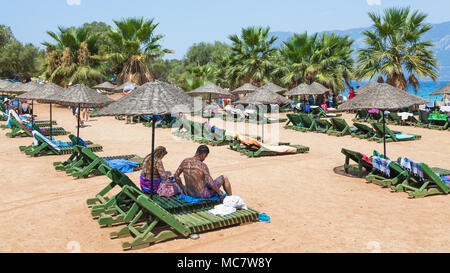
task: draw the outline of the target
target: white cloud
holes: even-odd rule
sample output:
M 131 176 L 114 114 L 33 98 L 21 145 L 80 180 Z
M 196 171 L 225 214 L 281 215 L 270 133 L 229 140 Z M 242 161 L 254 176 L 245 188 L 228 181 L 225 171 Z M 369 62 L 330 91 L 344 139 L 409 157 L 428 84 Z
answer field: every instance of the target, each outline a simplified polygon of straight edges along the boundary
M 368 5 L 371 6 L 380 6 L 381 4 L 381 0 L 366 0 Z
M 81 0 L 66 0 L 67 4 L 70 6 L 74 6 L 74 5 L 78 6 L 81 5 Z

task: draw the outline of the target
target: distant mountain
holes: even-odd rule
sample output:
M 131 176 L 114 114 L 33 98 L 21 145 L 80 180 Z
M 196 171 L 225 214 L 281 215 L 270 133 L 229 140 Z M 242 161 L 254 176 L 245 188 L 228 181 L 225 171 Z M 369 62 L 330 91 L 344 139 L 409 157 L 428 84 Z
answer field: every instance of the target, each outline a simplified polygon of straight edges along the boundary
M 450 22 L 445 22 L 438 24 L 433 24 L 433 28 L 424 35 L 424 40 L 431 40 L 435 45 L 433 49 L 439 62 L 440 68 L 440 81 L 450 81 Z M 361 33 L 367 28 L 354 28 L 356 29 L 343 30 L 325 31 L 325 33 L 335 33 L 339 35 L 348 35 L 355 40 L 354 46 L 356 50 L 364 46 L 364 37 Z M 278 36 L 279 38 L 276 42 L 276 47 L 281 46 L 283 42 L 288 40 L 293 34 L 292 32 L 273 32 L 269 34 L 272 36 Z

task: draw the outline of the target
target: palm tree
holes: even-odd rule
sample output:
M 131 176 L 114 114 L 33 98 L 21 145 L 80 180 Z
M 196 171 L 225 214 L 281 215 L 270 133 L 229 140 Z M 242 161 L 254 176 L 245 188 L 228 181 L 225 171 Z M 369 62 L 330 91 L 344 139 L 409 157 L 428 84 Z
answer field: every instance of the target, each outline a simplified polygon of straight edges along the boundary
M 162 49 L 159 43 L 164 36 L 155 34 L 155 29 L 160 24 L 154 23 L 154 19 L 146 20 L 143 18 L 128 18 L 121 21 L 113 21 L 117 28 L 110 28 L 110 32 L 106 35 L 111 39 L 112 45 L 110 49 L 110 53 L 106 55 L 106 60 L 119 66 L 120 73 L 117 79 L 121 83 L 129 81 L 139 85 L 154 80 L 147 65 L 148 62 L 162 56 L 166 53 L 172 53 L 172 50 Z
M 230 66 L 227 72 L 228 79 L 234 79 L 230 84 L 237 86 L 243 83 L 250 83 L 259 86 L 263 85 L 269 79 L 271 70 L 273 69 L 273 65 L 274 57 L 277 53 L 277 49 L 273 47 L 274 42 L 279 38 L 275 36 L 269 38 L 269 27 L 251 27 L 243 29 L 240 38 L 236 35 L 232 35 L 228 37 L 232 42 L 232 46 L 230 54 Z
M 378 82 L 384 81 L 383 76 L 386 78 L 386 82 L 400 89 L 406 89 L 408 84 L 412 85 L 416 89 L 420 86 L 416 76 L 422 78 L 429 77 L 435 81 L 438 77 L 437 61 L 433 52 L 430 48 L 433 45 L 431 41 L 422 41 L 423 35 L 430 30 L 433 26 L 423 23 L 428 15 L 415 11 L 411 13 L 410 8 L 392 8 L 385 10 L 383 17 L 374 13 L 369 13 L 369 16 L 373 22 L 373 30 L 369 30 L 362 32 L 366 37 L 367 48 L 360 49 L 358 53 L 358 58 L 357 77 L 360 79 L 371 79 L 378 76 Z
M 64 86 L 70 83 L 74 84 L 79 83 L 94 84 L 100 82 L 105 78 L 100 68 L 100 65 L 96 57 L 98 53 L 98 47 L 97 43 L 98 39 L 97 35 L 92 35 L 84 28 L 68 28 L 58 27 L 59 33 L 48 31 L 47 34 L 54 39 L 56 43 L 46 42 L 42 43 L 46 48 L 45 59 L 46 57 L 45 71 L 43 76 L 50 81 Z
M 277 65 L 277 67 L 273 72 L 274 77 L 280 77 L 281 84 L 286 85 L 292 88 L 302 83 L 310 84 L 314 82 L 318 82 L 336 91 L 344 88 L 353 77 L 353 60 L 351 57 L 353 41 L 347 36 L 341 37 L 334 34 L 323 34 L 319 36 L 318 34 L 310 35 L 306 32 L 301 34 L 295 34 L 280 48 L 280 60 Z

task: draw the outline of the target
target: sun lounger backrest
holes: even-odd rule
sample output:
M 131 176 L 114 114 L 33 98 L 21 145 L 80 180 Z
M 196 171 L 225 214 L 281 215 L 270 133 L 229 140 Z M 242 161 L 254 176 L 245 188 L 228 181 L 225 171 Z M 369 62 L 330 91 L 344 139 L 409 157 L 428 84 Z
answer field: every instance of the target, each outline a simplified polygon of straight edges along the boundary
M 361 132 L 368 133 L 373 132 L 373 129 L 372 129 L 366 125 L 364 124 L 358 123 L 354 123 L 354 125 L 357 129 L 363 131 Z
M 300 116 L 300 119 L 305 126 L 306 127 L 311 127 L 313 123 L 313 121 L 310 115 L 302 113 L 298 116 Z
M 48 144 L 59 153 L 61 152 L 61 149 L 49 139 L 43 135 L 39 132 L 35 130 L 33 130 L 32 133 L 34 140 L 34 145 L 39 147 L 40 143 L 45 142 Z
M 122 191 L 125 194 L 156 217 L 170 226 L 183 235 L 187 236 L 191 233 L 190 230 L 179 221 L 169 212 L 160 206 L 155 202 L 148 197 L 137 190 L 128 186 L 124 186 Z
M 420 167 L 421 167 L 425 178 L 426 178 L 434 182 L 435 183 L 447 194 L 450 192 L 450 188 L 442 181 L 440 177 L 435 174 L 429 166 L 423 163 L 420 163 Z
M 419 109 L 419 115 L 421 122 L 426 124 L 429 123 L 428 116 L 429 118 L 429 112 Z
M 126 186 L 134 188 L 138 190 L 140 189 L 136 186 L 136 185 L 129 177 L 118 170 L 116 169 L 110 169 L 112 170 L 108 173 L 112 174 L 110 176 L 113 181 L 114 182 L 122 188 Z
M 334 129 L 337 129 L 339 131 L 343 131 L 348 127 L 349 127 L 347 123 L 344 119 L 336 118 L 332 118 L 330 119 L 333 125 Z

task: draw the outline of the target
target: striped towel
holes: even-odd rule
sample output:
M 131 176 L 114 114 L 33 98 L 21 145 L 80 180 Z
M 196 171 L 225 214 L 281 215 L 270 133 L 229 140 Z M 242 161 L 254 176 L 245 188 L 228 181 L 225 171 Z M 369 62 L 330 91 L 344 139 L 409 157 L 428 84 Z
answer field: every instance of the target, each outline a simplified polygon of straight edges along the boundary
M 419 162 L 415 162 L 405 157 L 401 159 L 401 164 L 400 162 L 401 167 L 409 171 L 415 175 L 423 180 L 424 179 L 423 172 L 420 166 L 420 164 Z
M 372 159 L 372 164 L 375 169 L 379 171 L 388 176 L 390 176 L 390 168 L 389 166 L 392 161 L 391 160 L 380 158 L 382 157 L 373 156 Z

